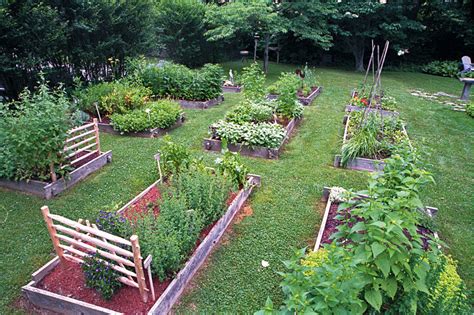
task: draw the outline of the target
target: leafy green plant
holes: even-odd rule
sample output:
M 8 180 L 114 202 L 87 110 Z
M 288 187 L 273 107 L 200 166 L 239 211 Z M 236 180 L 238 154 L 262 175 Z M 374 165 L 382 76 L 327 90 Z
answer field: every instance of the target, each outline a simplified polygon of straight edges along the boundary
M 471 101 L 470 103 L 466 104 L 466 114 L 471 117 L 474 117 L 474 102 Z
M 150 88 L 156 97 L 199 101 L 203 101 L 216 98 L 221 94 L 222 90 L 221 86 L 222 82 L 223 72 L 221 66 L 210 64 L 205 64 L 202 68 L 193 70 L 181 65 L 167 62 L 160 66 L 145 63 L 144 65 L 139 63 L 133 65 L 133 76 L 142 82 L 145 86 Z
M 403 142 L 409 141 L 402 129 L 403 128 L 402 121 L 397 117 L 384 117 L 383 119 L 375 112 L 366 113 L 364 119 L 364 113 L 360 111 L 351 111 L 347 136 L 348 140 L 343 144 L 341 154 L 341 165 L 346 166 L 349 161 L 357 157 L 363 157 L 379 159 L 390 155 L 393 150 Z
M 128 222 L 126 220 L 123 216 L 118 214 L 114 211 L 108 211 L 100 210 L 97 218 L 96 219 L 96 224 L 99 229 L 108 233 L 122 237 L 128 239 L 132 234 L 130 231 Z
M 96 114 L 95 103 L 97 106 L 101 115 L 122 114 L 126 113 L 131 110 L 141 108 L 146 104 L 151 94 L 151 90 L 137 83 L 131 81 L 121 80 L 122 81 L 105 82 L 90 86 L 83 90 L 76 91 L 75 94 L 78 99 L 80 108 L 90 113 Z
M 173 174 L 178 174 L 182 170 L 188 168 L 191 162 L 191 155 L 188 149 L 183 145 L 172 141 L 171 137 L 167 134 L 163 139 L 163 144 L 160 151 L 160 163 L 165 176 Z
M 270 148 L 278 148 L 281 144 L 285 136 L 285 130 L 281 125 L 274 123 L 260 123 L 256 124 L 252 123 L 247 123 L 237 124 L 221 120 L 215 123 L 210 126 L 210 136 L 217 139 L 223 139 L 233 144 L 241 143 L 246 145 L 255 146 L 260 146 Z
M 455 77 L 458 75 L 459 71 L 459 62 L 455 61 L 433 61 L 422 67 L 422 71 L 429 74 L 447 77 Z
M 438 260 L 433 263 L 431 267 L 432 270 L 429 274 L 427 279 L 430 289 L 429 293 L 421 293 L 419 299 L 419 309 L 421 314 L 469 314 L 471 309 L 468 300 L 466 292 L 467 290 L 463 281 L 460 277 L 456 270 L 457 264 L 455 260 L 451 257 L 440 253 Z
M 299 83 L 300 79 L 295 75 L 291 73 L 281 73 L 279 80 L 280 81 L 279 96 L 277 101 L 278 105 L 277 109 L 277 113 L 286 118 L 298 118 L 302 116 L 303 106 L 297 101 L 297 97 L 296 93 Z
M 226 121 L 236 123 L 238 124 L 246 122 L 252 122 L 256 123 L 263 122 L 268 122 L 273 118 L 275 111 L 277 105 L 275 101 L 267 100 L 263 100 L 259 101 L 252 101 L 241 104 L 226 114 L 225 119 Z
M 50 178 L 50 165 L 52 164 L 56 173 L 64 176 L 68 169 L 60 169 L 66 161 L 66 156 L 62 152 L 66 138 L 68 129 L 72 126 L 72 122 L 69 109 L 69 102 L 63 89 L 52 90 L 48 88 L 47 82 L 42 79 L 33 93 L 27 90 L 21 93 L 19 100 L 10 104 L 0 103 L 0 148 L 0 178 L 5 178 L 18 180 L 39 179 L 46 180 Z
M 178 119 L 182 114 L 179 104 L 176 102 L 168 100 L 159 100 L 161 101 L 154 102 L 147 105 L 143 108 L 129 111 L 124 114 L 114 114 L 110 116 L 111 120 L 111 123 L 115 130 L 122 132 L 139 132 L 156 128 L 165 129 L 170 127 L 176 123 Z
M 81 268 L 84 273 L 86 285 L 88 287 L 94 289 L 101 294 L 102 297 L 107 300 L 110 300 L 115 292 L 123 285 L 117 280 L 120 275 L 97 253 L 84 257 L 84 261 L 81 265 Z
M 222 175 L 218 174 L 213 174 L 207 170 L 202 170 L 191 168 L 187 171 L 182 173 L 177 177 L 173 177 L 172 185 L 175 189 L 174 195 L 185 198 L 188 209 L 193 209 L 202 217 L 205 225 L 209 224 L 221 217 L 225 210 L 225 203 L 231 190 L 232 181 L 227 179 Z
M 363 314 L 367 308 L 367 304 L 359 295 L 368 281 L 363 274 L 354 268 L 355 263 L 351 257 L 351 253 L 340 247 L 333 245 L 324 249 L 320 257 L 316 259 L 315 263 L 306 263 L 313 258 L 305 254 L 305 249 L 298 250 L 289 261 L 284 262 L 287 272 L 279 273 L 283 278 L 281 285 L 285 297 L 282 305 L 279 309 L 274 307 L 272 301 L 267 299 L 265 309 L 255 314 Z
M 265 94 L 265 90 L 264 86 L 265 82 L 265 76 L 259 65 L 256 63 L 254 63 L 249 66 L 244 68 L 242 71 L 241 82 L 243 87 L 243 91 L 244 97 L 247 101 L 258 100 L 264 98 Z
M 222 158 L 219 158 L 215 160 L 217 167 L 217 171 L 225 178 L 229 181 L 233 183 L 237 187 L 243 187 L 246 183 L 246 178 L 249 171 L 247 167 L 243 164 L 242 160 L 238 154 L 231 151 L 227 149 L 224 149 Z

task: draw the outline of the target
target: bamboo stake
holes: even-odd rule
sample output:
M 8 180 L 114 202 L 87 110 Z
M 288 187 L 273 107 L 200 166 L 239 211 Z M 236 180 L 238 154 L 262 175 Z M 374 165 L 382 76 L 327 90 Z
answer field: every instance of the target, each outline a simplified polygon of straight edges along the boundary
M 148 300 L 148 297 L 146 283 L 143 270 L 142 262 L 142 258 L 140 252 L 140 248 L 137 235 L 132 235 L 130 239 L 130 241 L 132 245 L 133 254 L 138 285 L 139 285 L 139 289 L 142 300 L 145 304 Z
M 63 249 L 59 246 L 60 244 L 58 238 L 56 237 L 57 233 L 55 228 L 54 228 L 52 219 L 49 216 L 50 212 L 48 206 L 42 206 L 41 209 L 43 216 L 44 219 L 53 244 L 54 249 L 60 260 L 63 265 L 65 262 Z

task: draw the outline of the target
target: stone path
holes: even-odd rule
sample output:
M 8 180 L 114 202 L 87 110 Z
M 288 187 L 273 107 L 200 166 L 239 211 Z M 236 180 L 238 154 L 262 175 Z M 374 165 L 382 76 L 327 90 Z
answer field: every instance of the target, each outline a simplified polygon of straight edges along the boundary
M 442 92 L 430 93 L 420 90 L 409 90 L 410 94 L 418 97 L 433 101 L 446 106 L 450 106 L 454 111 L 465 111 L 466 101 L 460 100 L 457 96 L 449 94 Z

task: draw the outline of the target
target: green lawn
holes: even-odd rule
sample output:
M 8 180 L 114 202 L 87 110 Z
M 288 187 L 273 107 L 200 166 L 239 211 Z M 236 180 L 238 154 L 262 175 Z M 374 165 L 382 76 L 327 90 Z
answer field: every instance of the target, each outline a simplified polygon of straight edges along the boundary
M 197 310 L 204 312 L 232 312 L 249 313 L 261 307 L 270 295 L 276 304 L 281 301 L 278 271 L 283 270 L 281 261 L 289 257 L 294 249 L 310 244 L 316 235 L 323 206 L 319 202 L 323 186 L 341 186 L 358 189 L 363 187 L 368 173 L 332 168 L 333 157 L 340 149 L 341 141 L 343 109 L 349 98 L 349 92 L 362 78 L 362 74 L 334 69 L 324 68 L 318 70 L 324 90 L 311 107 L 306 108 L 304 121 L 278 161 L 244 158 L 252 172 L 261 175 L 263 186 L 255 191 L 251 199 L 253 214 L 234 226 L 225 243 L 214 252 L 205 269 L 199 273 L 192 290 L 184 297 L 178 310 L 182 312 Z M 47 204 L 53 212 L 72 218 L 94 218 L 99 210 L 113 208 L 126 202 L 157 178 L 153 155 L 160 148 L 160 140 L 120 137 L 102 134 L 101 139 L 105 150 L 113 149 L 113 162 L 66 193 L 51 201 L 45 201 L 38 198 L 0 190 L 0 221 L 2 252 L 0 260 L 0 313 L 11 313 L 9 306 L 20 295 L 20 287 L 28 282 L 33 271 L 52 257 L 52 245 L 41 217 L 40 206 Z M 411 96 L 407 90 L 417 88 L 432 92 L 442 91 L 459 95 L 462 85 L 456 80 L 414 73 L 386 72 L 383 77 L 383 84 L 399 102 L 399 111 L 407 123 L 408 132 L 416 147 L 425 154 L 427 168 L 433 172 L 437 183 L 428 187 L 423 194 L 426 204 L 440 208 L 437 220 L 441 238 L 450 246 L 448 250 L 460 263 L 460 272 L 471 290 L 474 285 L 474 271 L 471 265 L 473 246 L 474 167 L 472 158 L 474 145 L 474 120 L 462 112 L 455 112 L 444 106 Z M 241 96 L 236 94 L 227 94 L 223 105 L 206 110 L 188 110 L 186 125 L 171 132 L 174 139 L 187 145 L 197 154 L 202 154 L 201 143 L 209 124 L 224 116 L 226 111 L 237 104 Z M 294 71 L 294 67 L 271 64 L 269 81 L 275 80 L 280 71 Z M 204 153 L 209 162 L 218 155 L 211 153 Z M 261 268 L 261 260 L 269 261 L 271 267 Z M 225 64 L 236 69 L 239 63 Z

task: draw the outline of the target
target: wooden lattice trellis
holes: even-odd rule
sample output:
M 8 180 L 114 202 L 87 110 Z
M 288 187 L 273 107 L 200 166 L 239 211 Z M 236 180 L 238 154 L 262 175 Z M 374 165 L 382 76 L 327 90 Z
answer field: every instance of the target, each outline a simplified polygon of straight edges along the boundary
M 115 270 L 123 275 L 117 279 L 126 285 L 138 288 L 143 302 L 148 302 L 148 290 L 144 273 L 141 253 L 137 235 L 132 235 L 129 240 L 122 238 L 100 230 L 96 225 L 81 219 L 77 222 L 58 215 L 51 214 L 47 206 L 43 206 L 41 210 L 49 232 L 55 250 L 61 262 L 70 261 L 78 263 L 84 263 L 83 258 L 93 253 L 97 253 L 104 258 L 104 261 Z M 150 282 L 151 289 L 154 285 Z M 132 250 L 126 250 L 129 246 Z

